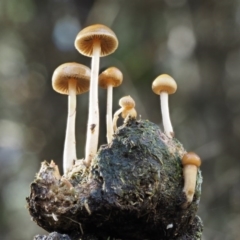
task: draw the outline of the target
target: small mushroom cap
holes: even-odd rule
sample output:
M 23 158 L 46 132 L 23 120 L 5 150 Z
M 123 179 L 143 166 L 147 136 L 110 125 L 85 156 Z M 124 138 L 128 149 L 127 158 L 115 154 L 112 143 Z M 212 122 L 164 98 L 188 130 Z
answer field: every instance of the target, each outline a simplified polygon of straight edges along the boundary
M 152 84 L 152 88 L 153 92 L 159 95 L 162 93 L 160 92 L 167 92 L 168 94 L 172 94 L 176 92 L 177 88 L 177 85 L 174 79 L 170 76 L 166 74 L 161 74 L 163 75 L 160 75 L 154 80 Z
M 105 56 L 110 54 L 115 51 L 118 46 L 118 40 L 114 32 L 109 28 L 104 25 L 100 24 L 96 24 L 85 28 L 79 32 L 76 38 L 75 42 L 75 46 L 78 51 L 83 55 L 91 57 L 93 52 L 93 48 L 95 41 L 96 40 L 100 41 L 101 50 L 100 55 L 101 56 Z
M 196 165 L 194 166 L 199 167 L 201 164 L 201 160 L 199 156 L 193 152 L 189 152 L 185 154 L 184 155 L 182 159 L 182 164 L 183 166 L 188 165 Z
M 135 107 L 135 101 L 129 96 L 131 95 L 123 97 L 119 100 L 119 105 L 123 108 L 127 110 L 129 110 Z
M 88 91 L 89 90 L 90 82 L 90 72 L 91 72 L 89 68 L 83 65 L 78 63 L 73 62 L 71 63 L 65 63 L 56 68 L 53 74 L 52 79 L 52 85 L 54 90 L 59 93 L 63 94 L 68 95 L 68 92 L 69 80 L 74 79 L 76 80 L 76 94 L 80 94 Z
M 103 71 L 99 76 L 99 86 L 103 88 L 107 88 L 110 84 L 111 85 L 114 87 L 119 87 L 117 86 L 121 85 L 123 78 L 122 72 L 117 68 L 115 67 L 111 67 Z

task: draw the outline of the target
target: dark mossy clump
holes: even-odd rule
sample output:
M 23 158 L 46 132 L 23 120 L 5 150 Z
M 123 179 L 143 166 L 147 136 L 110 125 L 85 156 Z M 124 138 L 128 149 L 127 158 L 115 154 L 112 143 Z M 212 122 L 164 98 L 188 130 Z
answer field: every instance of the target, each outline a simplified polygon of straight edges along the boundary
M 198 171 L 197 186 L 193 201 L 188 208 L 182 209 L 182 204 L 187 200 L 182 192 L 183 182 L 181 159 L 185 151 L 180 142 L 174 138 L 170 139 L 163 134 L 157 125 L 146 120 L 132 120 L 128 121 L 124 126 L 120 127 L 112 142 L 111 146 L 105 145 L 101 147 L 89 170 L 85 170 L 78 161 L 72 171 L 67 176 L 60 178 L 56 172 L 56 167 L 51 163 L 44 162 L 35 180 L 31 185 L 31 194 L 27 199 L 29 211 L 35 222 L 49 232 L 56 231 L 63 234 L 67 234 L 73 239 L 120 239 L 124 240 L 145 239 L 153 240 L 166 239 L 201 239 L 202 225 L 200 218 L 196 214 L 200 198 L 202 177 Z

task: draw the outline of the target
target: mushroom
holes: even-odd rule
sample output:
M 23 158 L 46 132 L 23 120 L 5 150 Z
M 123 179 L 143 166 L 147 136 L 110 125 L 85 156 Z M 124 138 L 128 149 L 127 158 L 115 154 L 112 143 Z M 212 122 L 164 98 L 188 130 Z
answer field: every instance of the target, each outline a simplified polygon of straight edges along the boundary
M 197 174 L 198 168 L 201 164 L 201 160 L 199 156 L 193 152 L 188 152 L 183 156 L 182 161 L 183 168 L 184 184 L 183 192 L 185 193 L 186 197 L 186 201 L 182 206 L 182 208 L 185 208 L 192 202 L 195 191 Z
M 113 91 L 113 87 L 117 87 L 122 84 L 123 76 L 120 70 L 115 67 L 111 67 L 103 71 L 99 76 L 99 86 L 103 88 L 107 88 L 107 111 L 106 118 L 107 136 L 107 140 L 108 144 L 112 142 L 113 131 L 112 112 L 112 106 L 113 96 L 112 98 Z
M 63 169 L 65 174 L 72 168 L 74 160 L 77 160 L 76 153 L 75 126 L 76 112 L 76 94 L 80 94 L 88 91 L 90 83 L 90 69 L 83 65 L 77 63 L 71 62 L 73 63 L 66 63 L 59 66 L 54 72 L 52 78 L 52 85 L 54 90 L 59 93 L 69 95 L 68 100 L 68 114 L 66 132 L 64 147 L 63 162 Z
M 135 108 L 135 101 L 129 96 L 123 96 L 119 101 L 119 105 L 122 107 L 114 113 L 113 122 L 113 129 L 115 133 L 117 129 L 117 124 L 118 116 L 121 112 L 122 117 L 126 119 L 127 117 L 131 117 L 136 118 L 137 114 Z
M 176 92 L 177 88 L 177 85 L 174 79 L 170 76 L 166 74 L 162 74 L 155 79 L 152 84 L 152 88 L 153 92 L 159 95 L 160 95 L 161 105 L 162 116 L 163 120 L 163 124 L 164 130 L 166 134 L 169 138 L 171 138 L 175 135 L 174 134 L 172 126 L 170 119 L 169 113 L 168 98 L 168 94 L 172 94 Z
M 95 155 L 97 151 L 99 132 L 99 118 L 98 95 L 98 85 L 99 63 L 99 58 L 110 54 L 115 51 L 118 45 L 118 41 L 116 36 L 112 30 L 105 26 L 100 24 L 96 24 L 85 28 L 79 32 L 76 38 L 75 42 L 75 46 L 78 51 L 82 54 L 86 56 L 92 57 L 91 76 L 90 86 L 89 105 L 88 121 L 87 132 L 87 136 L 85 152 L 85 158 L 84 162 L 87 167 L 90 166 L 92 159 Z

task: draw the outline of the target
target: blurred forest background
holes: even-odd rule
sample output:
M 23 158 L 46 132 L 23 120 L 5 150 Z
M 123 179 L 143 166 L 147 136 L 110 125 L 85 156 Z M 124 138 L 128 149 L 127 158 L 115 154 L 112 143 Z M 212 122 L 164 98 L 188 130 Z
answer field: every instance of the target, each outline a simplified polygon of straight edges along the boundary
M 125 95 L 130 95 L 135 99 L 137 112 L 143 118 L 159 124 L 162 128 L 159 98 L 151 90 L 152 81 L 160 74 L 167 73 L 174 77 L 178 85 L 178 91 L 170 97 L 170 111 L 176 137 L 180 140 L 188 151 L 194 151 L 201 156 L 203 163 L 201 168 L 204 179 L 199 213 L 204 223 L 204 240 L 240 240 L 240 143 L 240 0 L 204 0 L 200 1 L 180 0 L 52 0 L 0 0 L 0 189 L 0 240 L 31 240 L 34 235 L 44 233 L 31 219 L 26 208 L 25 198 L 29 195 L 29 186 L 40 166 L 41 161 L 54 159 L 62 170 L 61 165 L 67 113 L 67 96 L 54 92 L 51 85 L 52 72 L 62 63 L 75 61 L 90 66 L 91 59 L 80 55 L 74 47 L 74 41 L 77 34 L 81 29 L 91 24 L 100 23 L 107 25 L 115 32 L 119 40 L 119 47 L 116 52 L 109 56 L 100 59 L 100 69 L 115 65 L 123 72 L 124 78 L 123 84 L 114 91 L 113 111 L 118 109 L 118 99 Z M 78 157 L 82 158 L 84 154 L 88 104 L 88 92 L 78 97 L 76 136 Z M 105 130 L 106 90 L 99 88 L 101 121 L 100 144 L 106 143 Z

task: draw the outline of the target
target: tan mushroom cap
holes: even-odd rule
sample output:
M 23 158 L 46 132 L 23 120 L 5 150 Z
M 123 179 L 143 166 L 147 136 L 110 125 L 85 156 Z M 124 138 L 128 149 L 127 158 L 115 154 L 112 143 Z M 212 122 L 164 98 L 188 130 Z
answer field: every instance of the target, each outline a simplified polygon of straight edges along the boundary
M 93 48 L 95 40 L 99 40 L 100 42 L 101 49 L 100 56 L 105 56 L 110 54 L 115 51 L 118 46 L 118 40 L 114 32 L 109 28 L 104 25 L 100 24 L 96 24 L 85 28 L 79 32 L 76 38 L 75 42 L 75 46 L 78 51 L 83 55 L 91 57 L 92 56 Z
M 153 92 L 159 95 L 162 93 L 160 92 L 167 92 L 168 94 L 172 94 L 176 92 L 177 88 L 177 85 L 174 79 L 170 76 L 166 74 L 162 74 L 155 79 L 152 84 L 152 88 Z
M 107 88 L 109 86 L 117 87 L 122 84 L 123 79 L 123 75 L 121 71 L 117 68 L 115 67 L 111 67 L 103 71 L 99 76 L 99 86 L 103 88 Z
M 201 160 L 199 156 L 193 152 L 189 152 L 185 154 L 184 155 L 182 159 L 182 164 L 183 166 L 188 165 L 196 165 L 194 166 L 199 167 L 201 164 Z
M 119 100 L 119 105 L 123 108 L 127 110 L 131 110 L 130 109 L 135 107 L 135 101 L 129 96 L 131 95 L 123 97 Z
M 89 90 L 90 82 L 90 72 L 91 72 L 89 68 L 83 65 L 78 63 L 73 62 L 71 63 L 65 63 L 61 65 L 57 68 L 55 70 L 52 77 L 52 85 L 54 90 L 59 93 L 68 95 L 68 92 L 69 80 L 74 79 L 76 80 L 76 94 L 80 94 L 88 91 Z

